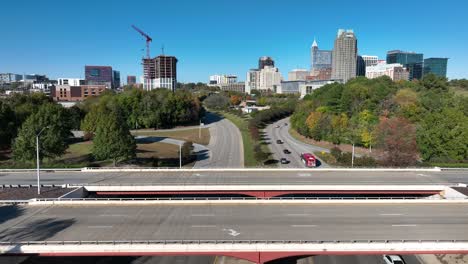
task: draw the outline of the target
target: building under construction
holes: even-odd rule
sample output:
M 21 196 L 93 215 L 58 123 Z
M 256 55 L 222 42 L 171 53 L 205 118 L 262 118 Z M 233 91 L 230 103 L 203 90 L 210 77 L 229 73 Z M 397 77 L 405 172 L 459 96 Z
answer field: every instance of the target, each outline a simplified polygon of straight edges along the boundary
M 170 90 L 175 91 L 177 83 L 177 58 L 174 56 L 169 56 L 161 55 L 151 59 L 144 58 L 143 61 L 144 83 L 144 90 L 150 90 L 160 88 L 165 88 Z

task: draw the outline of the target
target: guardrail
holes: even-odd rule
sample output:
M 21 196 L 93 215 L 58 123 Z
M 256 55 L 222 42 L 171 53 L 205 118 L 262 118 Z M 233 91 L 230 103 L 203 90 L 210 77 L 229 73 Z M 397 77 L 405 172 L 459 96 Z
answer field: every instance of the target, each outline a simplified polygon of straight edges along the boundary
M 0 184 L 0 189 L 5 188 L 5 189 L 12 188 L 36 188 L 37 186 L 38 185 L 30 184 L 2 184 L 1 186 Z M 68 188 L 68 185 L 64 184 L 59 185 L 53 184 L 43 184 L 39 185 L 42 187 L 59 188 Z M 74 188 L 76 187 L 71 187 Z
M 84 172 L 96 171 L 111 172 L 129 172 L 133 171 L 137 172 L 174 171 L 196 172 L 199 171 L 215 171 L 230 172 L 253 171 L 321 171 L 387 171 L 404 172 L 415 171 L 437 172 L 441 171 L 441 167 L 426 168 L 422 167 L 406 168 L 303 168 L 271 168 L 273 167 L 237 168 L 183 168 L 181 169 L 177 167 L 137 167 L 139 168 L 131 167 L 86 167 L 81 169 Z
M 338 244 L 342 243 L 351 244 L 359 244 L 382 243 L 386 244 L 397 243 L 468 243 L 468 240 L 120 240 L 98 241 L 100 240 L 92 241 L 82 241 L 78 240 L 76 241 L 4 241 L 0 242 L 0 245 L 75 245 L 112 245 L 135 244 L 161 244 L 165 245 L 170 244 L 186 244 L 184 245 L 193 244 Z
M 467 200 L 468 198 L 425 197 L 268 197 L 264 198 L 258 197 L 160 197 L 156 198 L 37 198 L 32 200 L 40 202 L 59 201 L 231 201 L 242 200 L 253 201 L 257 200 L 261 201 L 268 200 L 272 200 L 276 201 L 281 200 L 346 200 Z

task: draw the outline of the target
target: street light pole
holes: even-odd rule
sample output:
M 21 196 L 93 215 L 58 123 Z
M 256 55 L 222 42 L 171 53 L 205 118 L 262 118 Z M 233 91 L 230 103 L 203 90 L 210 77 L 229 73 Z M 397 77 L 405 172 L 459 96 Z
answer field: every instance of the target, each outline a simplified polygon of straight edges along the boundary
M 183 145 L 179 144 L 179 167 L 181 170 L 182 164 L 182 159 L 181 146 Z
M 351 163 L 353 169 L 354 166 L 354 161 L 355 149 L 355 145 L 353 141 L 352 148 L 352 165 Z
M 37 167 L 37 194 L 39 195 L 41 194 L 40 185 L 40 165 L 39 148 L 39 137 L 43 131 L 47 128 L 49 127 L 47 126 L 43 128 L 42 128 L 38 134 L 36 134 L 36 149 Z

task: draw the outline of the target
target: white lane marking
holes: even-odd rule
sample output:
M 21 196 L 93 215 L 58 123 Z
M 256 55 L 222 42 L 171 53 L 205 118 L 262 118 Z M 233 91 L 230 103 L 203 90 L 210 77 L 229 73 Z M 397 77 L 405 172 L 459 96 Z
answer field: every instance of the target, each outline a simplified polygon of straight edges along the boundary
M 404 214 L 394 213 L 383 213 L 378 215 L 382 216 L 401 216 Z
M 421 176 L 426 177 L 429 175 L 423 174 L 417 174 L 417 176 Z
M 199 217 L 212 217 L 215 215 L 213 214 L 193 214 L 190 216 Z
M 318 225 L 291 225 L 291 227 L 301 228 L 306 227 L 315 227 Z
M 216 225 L 193 225 L 190 227 L 195 228 L 209 228 L 216 227 Z
M 88 226 L 88 228 L 111 228 L 114 226 Z
M 28 227 L 23 226 L 16 226 L 14 227 L 9 227 L 12 229 L 24 229 Z
M 121 214 L 102 214 L 98 216 L 102 217 L 127 217 L 127 215 Z
M 392 225 L 392 227 L 414 227 L 418 225 L 415 224 L 394 224 L 396 225 Z
M 287 214 L 287 216 L 311 216 L 311 214 L 304 214 L 299 213 L 295 214 Z
M 298 173 L 297 175 L 300 177 L 309 177 L 312 175 L 309 173 Z
M 233 229 L 223 229 L 223 231 L 227 231 L 229 232 L 228 234 L 234 237 L 235 237 L 239 235 L 240 235 L 240 233 Z

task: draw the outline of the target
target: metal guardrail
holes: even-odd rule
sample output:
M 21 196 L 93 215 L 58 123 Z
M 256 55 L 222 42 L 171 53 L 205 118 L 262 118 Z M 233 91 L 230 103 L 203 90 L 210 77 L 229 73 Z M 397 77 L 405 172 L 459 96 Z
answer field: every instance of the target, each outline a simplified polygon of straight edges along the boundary
M 102 245 L 145 244 L 160 244 L 164 245 L 171 244 L 182 244 L 186 245 L 193 244 L 361 244 L 382 243 L 386 244 L 399 243 L 468 243 L 468 240 L 120 240 L 98 241 L 100 240 L 92 241 L 82 241 L 78 240 L 76 241 L 1 241 L 0 246 L 33 245 Z
M 456 197 L 452 198 L 438 197 L 264 197 L 266 198 L 258 197 L 159 197 L 157 198 L 37 198 L 33 200 L 37 201 L 42 202 L 55 201 L 240 201 L 262 201 L 266 200 L 279 201 L 285 200 L 283 201 L 294 200 L 298 201 L 315 200 L 340 200 L 338 201 L 347 200 L 467 200 L 468 198 L 460 198 Z
M 0 189 L 6 188 L 4 189 L 13 188 L 36 188 L 37 186 L 38 185 L 30 184 L 2 184 L 1 186 L 0 184 Z M 63 184 L 59 185 L 53 184 L 41 184 L 41 187 L 45 187 L 60 188 L 67 188 L 67 185 Z

